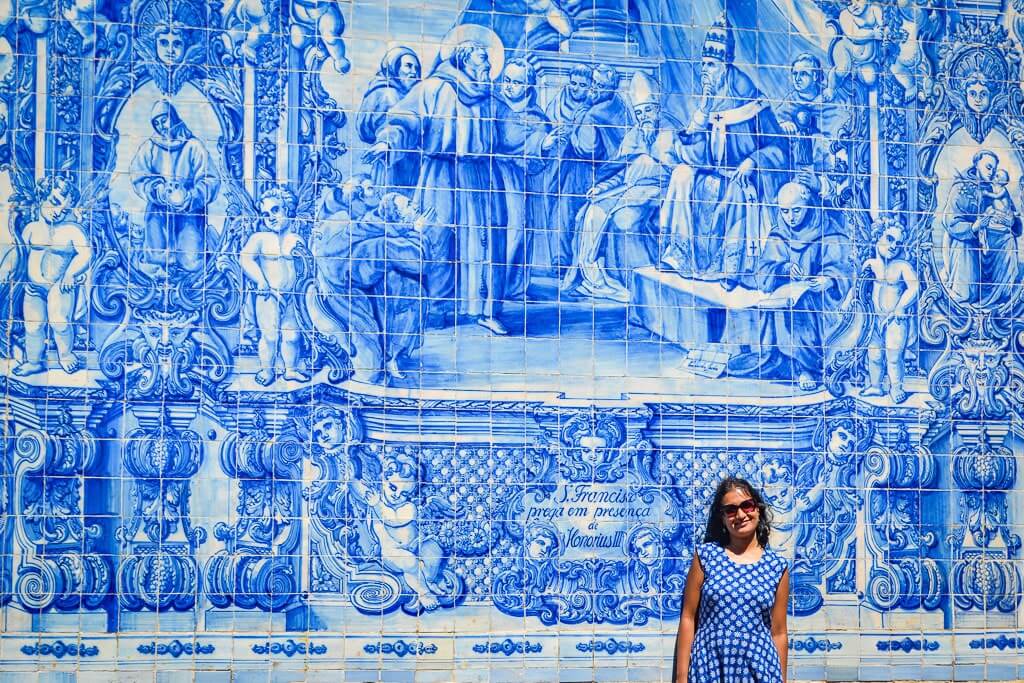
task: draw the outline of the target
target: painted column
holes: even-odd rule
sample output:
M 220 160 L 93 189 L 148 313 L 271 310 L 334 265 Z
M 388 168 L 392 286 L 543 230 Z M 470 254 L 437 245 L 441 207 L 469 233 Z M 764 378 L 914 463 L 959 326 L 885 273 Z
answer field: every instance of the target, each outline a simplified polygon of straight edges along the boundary
M 565 51 L 579 53 L 613 51 L 620 55 L 637 55 L 639 51 L 639 44 L 634 34 L 637 30 L 636 24 L 630 27 L 629 0 L 589 0 L 577 5 L 577 9 L 571 13 L 573 31 L 563 45 Z
M 36 402 L 40 427 L 21 430 L 14 439 L 12 510 L 17 515 L 13 530 L 15 542 L 14 599 L 17 606 L 32 616 L 34 628 L 58 628 L 106 630 L 107 616 L 103 610 L 110 588 L 112 572 L 108 559 L 98 551 L 102 528 L 85 517 L 85 479 L 93 474 L 97 451 L 95 439 L 85 425 L 89 405 L 44 401 Z
M 224 544 L 224 549 L 216 553 L 207 564 L 206 585 L 207 597 L 214 607 L 207 619 L 208 626 L 220 615 L 226 616 L 224 623 L 229 630 L 251 621 L 254 629 L 266 623 L 266 613 L 284 614 L 302 607 L 304 600 L 300 592 L 301 550 L 303 503 L 301 488 L 302 465 L 309 446 L 297 433 L 271 433 L 262 412 L 257 411 L 251 431 L 230 434 L 221 447 L 220 462 L 222 470 L 237 483 L 236 523 L 217 523 L 213 535 Z M 238 613 L 252 610 L 251 620 Z
M 133 405 L 130 409 L 140 426 L 126 435 L 122 458 L 124 470 L 131 482 L 128 488 L 128 506 L 117 534 L 122 550 L 122 558 L 118 579 L 122 630 L 158 629 L 193 631 L 196 625 L 195 610 L 201 583 L 195 551 L 206 539 L 206 530 L 192 525 L 190 514 L 191 478 L 199 471 L 203 457 L 203 445 L 197 433 L 188 428 L 198 411 L 197 406 L 186 404 L 168 405 Z M 153 613 L 181 613 L 179 618 L 166 614 L 154 618 Z
M 49 89 L 47 47 L 47 40 L 45 35 L 35 37 L 36 74 L 35 125 L 35 141 L 34 174 L 37 181 L 45 177 L 47 156 L 47 136 L 43 133 L 47 132 Z
M 951 507 L 955 514 L 949 538 L 952 564 L 950 580 L 955 624 L 1007 628 L 1016 626 L 1016 611 L 1021 599 L 1021 577 L 1018 565 L 1022 539 L 1014 532 L 1008 497 L 1016 484 L 1016 462 L 1013 452 L 1004 443 L 1009 431 L 1009 423 L 961 422 L 956 425 L 951 464 L 951 480 L 955 488 Z

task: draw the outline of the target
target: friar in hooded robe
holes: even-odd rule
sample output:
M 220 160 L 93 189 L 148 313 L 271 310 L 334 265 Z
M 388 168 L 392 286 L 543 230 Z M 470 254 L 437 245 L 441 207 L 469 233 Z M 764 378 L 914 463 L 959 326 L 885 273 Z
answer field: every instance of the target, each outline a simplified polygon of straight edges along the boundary
M 507 154 L 509 111 L 492 93 L 490 50 L 503 60 L 503 48 L 498 37 L 484 27 L 474 27 L 481 40 L 463 39 L 444 51 L 430 76 L 420 82 L 390 110 L 374 144 L 365 155 L 366 161 L 393 161 L 407 150 L 419 148 L 422 154 L 419 177 L 412 203 L 419 211 L 433 211 L 434 221 L 423 230 L 425 257 L 425 285 L 433 319 L 453 301 L 459 314 L 465 315 L 498 336 L 509 333 L 500 320 L 505 281 L 506 247 L 506 203 L 500 174 L 495 172 L 495 155 Z M 455 29 L 464 34 L 469 29 L 461 25 Z
M 761 292 L 774 292 L 785 286 L 802 282 L 811 286 L 791 307 L 764 311 L 761 317 L 760 346 L 758 350 L 734 356 L 729 362 L 729 373 L 735 376 L 795 381 L 801 390 L 814 391 L 822 382 L 828 341 L 841 319 L 837 311 L 849 288 L 853 270 L 850 254 L 850 241 L 842 227 L 830 213 L 821 207 L 820 196 L 805 184 L 790 181 L 780 189 L 777 199 L 777 219 L 767 238 L 757 266 L 754 283 Z
M 574 252 L 577 241 L 578 213 L 587 202 L 587 194 L 594 186 L 607 180 L 622 170 L 623 164 L 613 161 L 626 134 L 634 122 L 629 108 L 618 90 L 621 77 L 615 67 L 599 64 L 592 70 L 591 85 L 586 104 L 574 117 L 569 129 L 562 161 L 558 170 L 558 195 L 554 197 L 560 234 L 559 264 L 572 265 L 579 256 Z
M 544 171 L 550 161 L 550 157 L 561 138 L 559 133 L 554 132 L 544 112 L 537 103 L 536 74 L 533 66 L 525 60 L 516 58 L 505 65 L 500 84 L 500 95 L 509 112 L 507 131 L 508 154 L 498 159 L 497 169 L 502 178 L 507 208 L 506 255 L 506 296 L 510 301 L 523 300 L 529 285 L 531 265 L 539 262 L 534 259 L 535 238 L 544 236 L 550 224 L 544 192 Z
M 548 213 L 551 218 L 553 230 L 547 241 L 552 264 L 556 266 L 567 266 L 573 262 L 572 246 L 575 232 L 576 215 L 586 202 L 586 194 L 594 183 L 593 154 L 576 149 L 570 135 L 589 111 L 592 89 L 593 67 L 580 63 L 570 71 L 567 83 L 553 100 L 549 103 L 545 113 L 559 134 L 560 142 L 552 152 L 552 160 L 544 179 Z
M 415 52 L 408 47 L 398 46 L 387 51 L 381 61 L 379 70 L 368 86 L 356 116 L 356 129 L 361 141 L 371 145 L 376 142 L 378 133 L 385 123 L 388 112 L 398 103 L 421 78 L 421 63 Z M 373 175 L 374 185 L 383 190 L 396 191 L 411 195 L 416 186 L 419 172 L 419 156 L 416 149 L 403 150 L 403 152 L 390 167 L 384 163 L 374 164 Z
M 337 337 L 348 346 L 357 378 L 377 382 L 383 379 L 400 380 L 406 377 L 401 367 L 422 342 L 421 306 L 423 298 L 423 246 L 420 232 L 426 219 L 411 208 L 409 197 L 396 192 L 388 193 L 378 200 L 362 183 L 365 177 L 354 176 L 343 187 L 349 199 L 348 212 L 340 212 L 325 223 L 328 229 L 315 249 L 316 269 L 316 287 L 306 294 L 314 324 L 320 332 Z
M 166 275 L 178 270 L 193 274 L 205 268 L 206 256 L 215 249 L 208 226 L 208 206 L 216 197 L 220 184 L 213 159 L 200 140 L 196 138 L 170 102 L 162 99 L 154 105 L 150 119 L 154 132 L 140 147 L 130 165 L 131 182 L 135 191 L 146 203 L 144 222 L 143 256 L 141 268 L 151 276 Z

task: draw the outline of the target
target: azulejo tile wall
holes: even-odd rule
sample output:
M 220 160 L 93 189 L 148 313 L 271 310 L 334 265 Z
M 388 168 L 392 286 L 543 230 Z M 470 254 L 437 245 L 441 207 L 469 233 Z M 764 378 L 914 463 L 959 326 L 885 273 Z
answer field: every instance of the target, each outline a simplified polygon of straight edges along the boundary
M 1021 679 L 1022 414 L 1024 354 L 1021 247 L 1024 198 L 1023 18 L 1017 0 L 764 0 L 721 4 L 719 0 L 289 0 L 27 0 L 0 3 L 0 287 L 4 449 L 0 453 L 0 677 L 220 680 L 376 680 L 383 675 L 430 680 L 667 680 L 684 578 L 714 484 L 736 473 L 763 487 L 775 511 L 774 545 L 792 559 L 792 679 Z

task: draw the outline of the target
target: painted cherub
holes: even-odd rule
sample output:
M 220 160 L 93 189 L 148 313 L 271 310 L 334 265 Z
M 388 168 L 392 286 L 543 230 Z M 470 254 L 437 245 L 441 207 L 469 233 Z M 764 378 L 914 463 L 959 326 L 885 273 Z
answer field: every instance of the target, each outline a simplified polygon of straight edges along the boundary
M 896 15 L 905 38 L 900 42 L 898 54 L 890 67 L 890 71 L 896 80 L 903 88 L 906 101 L 925 96 L 932 83 L 930 66 L 924 52 L 924 45 L 935 38 L 942 25 L 940 10 L 927 0 L 896 0 L 895 5 Z
M 562 3 L 558 0 L 525 0 L 526 9 L 528 13 L 523 31 L 526 36 L 535 36 L 541 31 L 552 31 L 562 38 L 568 38 L 573 32 L 573 23 L 570 17 L 562 7 Z
M 896 219 L 884 218 L 872 223 L 872 237 L 874 244 L 874 256 L 865 259 L 859 271 L 867 283 L 852 288 L 839 308 L 848 309 L 857 291 L 863 292 L 870 300 L 872 314 L 868 318 L 867 353 L 867 368 L 869 384 L 860 394 L 864 396 L 885 396 L 883 384 L 888 379 L 888 395 L 895 403 L 902 403 L 908 397 L 904 387 L 905 367 L 904 355 L 911 331 L 911 323 L 908 312 L 917 299 L 920 291 L 920 281 L 911 263 L 902 258 L 906 237 L 905 229 Z
M 832 49 L 832 55 L 834 66 L 829 73 L 828 86 L 824 94 L 826 100 L 831 101 L 834 97 L 839 80 L 853 74 L 857 74 L 866 86 L 870 87 L 874 86 L 877 78 L 876 62 L 879 55 L 879 43 L 884 37 L 884 22 L 882 6 L 869 0 L 849 0 L 849 6 L 840 12 L 838 19 L 841 35 Z
M 361 481 L 352 481 L 353 490 L 366 502 L 368 509 L 368 523 L 379 544 L 382 562 L 388 568 L 401 574 L 407 585 L 415 592 L 422 607 L 427 610 L 436 609 L 440 604 L 437 596 L 443 593 L 437 582 L 441 577 L 446 554 L 437 541 L 424 535 L 419 526 L 419 520 L 424 508 L 420 501 L 420 487 L 425 475 L 416 459 L 408 454 L 391 452 L 384 455 L 382 460 L 381 487 L 379 492 L 372 490 Z
M 249 236 L 240 253 L 239 262 L 243 271 L 256 286 L 255 301 L 255 315 L 260 334 L 258 354 L 262 368 L 256 375 L 256 382 L 267 387 L 276 379 L 280 360 L 284 367 L 283 376 L 286 380 L 304 382 L 310 378 L 300 370 L 302 339 L 298 310 L 300 299 L 297 290 L 298 271 L 296 251 L 304 246 L 302 237 L 296 232 L 293 219 L 296 202 L 294 195 L 284 187 L 270 188 L 261 197 L 258 204 L 260 223 L 259 229 Z
M 29 223 L 21 234 L 27 249 L 27 277 L 23 307 L 23 318 L 25 330 L 25 360 L 14 368 L 14 374 L 23 376 L 45 371 L 44 355 L 48 336 L 52 336 L 59 364 L 69 374 L 81 369 L 85 359 L 74 352 L 75 331 L 73 324 L 84 316 L 87 296 L 84 286 L 92 256 L 92 249 L 88 237 L 72 210 L 78 199 L 78 192 L 73 182 L 65 177 L 55 176 L 41 180 L 38 186 L 39 219 Z
M 333 61 L 335 70 L 340 74 L 345 74 L 351 69 L 351 63 L 346 54 L 346 48 L 342 35 L 347 27 L 339 6 L 338 0 L 293 0 L 291 4 L 292 10 L 291 40 L 293 47 L 305 53 L 312 47 L 316 47 L 317 39 L 321 40 L 328 55 Z M 310 60 L 307 56 L 307 67 Z
M 97 38 L 97 28 L 102 23 L 106 23 L 108 19 L 96 8 L 97 0 L 72 0 L 63 13 L 64 18 L 69 22 L 82 39 L 82 54 L 90 54 L 95 49 Z
M 269 37 L 272 32 L 270 17 L 263 0 L 234 0 L 226 5 L 223 11 L 226 23 L 237 32 L 244 31 L 244 38 L 241 42 L 241 52 L 244 59 L 253 64 L 257 64 L 257 52 Z

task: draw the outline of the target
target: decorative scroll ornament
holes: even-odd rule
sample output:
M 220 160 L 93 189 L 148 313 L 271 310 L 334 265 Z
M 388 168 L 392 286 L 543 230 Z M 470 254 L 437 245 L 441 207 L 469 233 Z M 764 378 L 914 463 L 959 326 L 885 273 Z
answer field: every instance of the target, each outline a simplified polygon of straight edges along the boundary
M 922 525 L 922 512 L 932 497 L 926 492 L 934 485 L 938 468 L 933 454 L 926 448 L 912 445 L 905 426 L 901 426 L 896 443 L 893 447 L 873 446 L 866 451 L 865 458 L 869 526 L 865 534 L 865 544 L 872 557 L 865 593 L 866 600 L 881 610 L 906 609 L 936 609 L 941 606 L 946 587 L 945 577 L 936 560 L 928 556 L 938 544 L 939 533 Z
M 102 605 L 110 586 L 111 570 L 107 557 L 96 552 L 101 530 L 99 525 L 87 523 L 84 511 L 84 476 L 89 474 L 96 458 L 96 444 L 89 432 L 73 425 L 71 415 L 63 411 L 56 427 L 48 433 L 36 430 L 23 430 L 15 441 L 15 501 L 20 511 L 15 529 L 16 538 L 25 555 L 18 569 L 14 592 L 20 604 L 29 611 L 95 609 Z
M 226 546 L 210 559 L 206 573 L 207 595 L 214 606 L 224 608 L 233 604 L 241 608 L 278 612 L 300 605 L 300 571 L 301 518 L 304 513 L 301 492 L 302 463 L 308 447 L 294 431 L 275 437 L 267 431 L 262 413 L 257 413 L 253 431 L 247 435 L 230 434 L 221 449 L 220 460 L 223 472 L 239 482 L 238 522 L 233 525 L 218 522 L 213 535 Z

